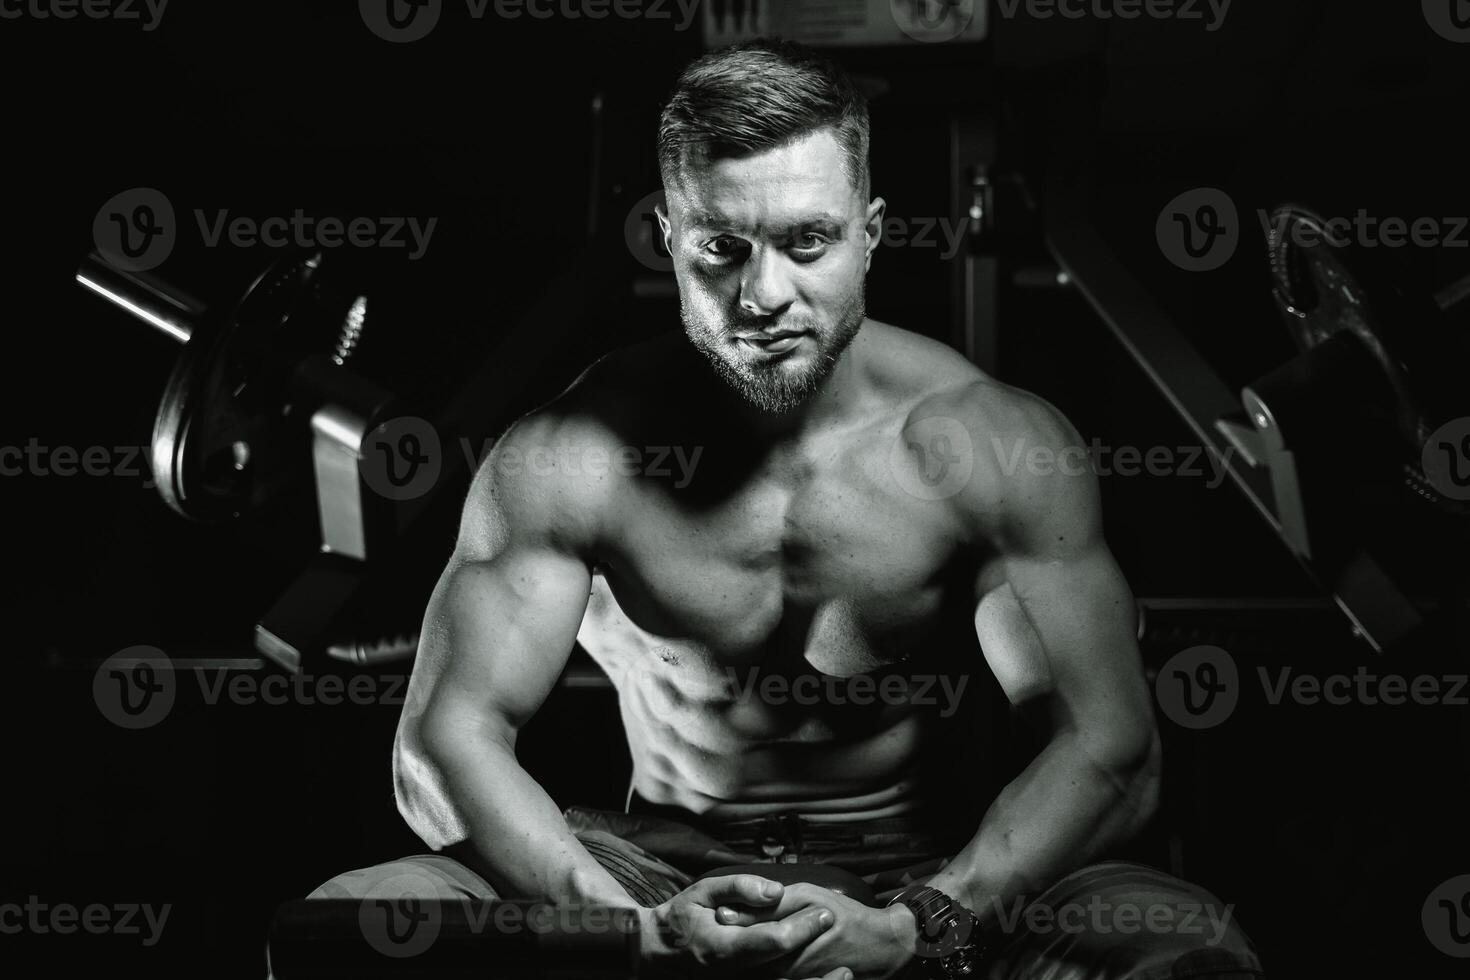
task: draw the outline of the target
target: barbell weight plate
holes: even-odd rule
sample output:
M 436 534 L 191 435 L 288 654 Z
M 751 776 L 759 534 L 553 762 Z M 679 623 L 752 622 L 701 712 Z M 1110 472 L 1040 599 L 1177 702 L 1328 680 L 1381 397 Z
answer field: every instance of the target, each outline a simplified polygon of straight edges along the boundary
M 291 363 L 304 351 L 324 347 L 310 318 L 297 315 L 308 301 L 320 255 L 278 259 L 255 280 L 238 303 L 224 316 L 204 318 L 185 346 L 168 380 L 155 418 L 150 459 L 158 493 L 169 507 L 194 521 L 217 522 L 263 506 L 310 468 L 297 434 L 294 438 L 284 418 Z

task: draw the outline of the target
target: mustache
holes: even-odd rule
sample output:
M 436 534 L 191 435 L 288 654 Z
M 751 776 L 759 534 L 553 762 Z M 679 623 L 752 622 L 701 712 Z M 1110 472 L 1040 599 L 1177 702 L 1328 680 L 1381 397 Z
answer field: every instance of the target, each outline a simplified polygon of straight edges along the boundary
M 820 325 L 805 318 L 797 317 L 776 318 L 764 317 L 747 319 L 727 319 L 723 325 L 723 331 L 728 334 L 759 332 L 763 333 L 777 331 L 800 331 L 816 334 L 821 334 Z

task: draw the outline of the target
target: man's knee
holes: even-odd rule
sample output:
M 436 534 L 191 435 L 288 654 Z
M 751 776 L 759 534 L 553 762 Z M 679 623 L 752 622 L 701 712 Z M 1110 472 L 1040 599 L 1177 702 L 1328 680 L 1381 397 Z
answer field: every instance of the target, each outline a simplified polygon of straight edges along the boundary
M 397 896 L 411 896 L 427 899 L 492 899 L 498 896 L 493 888 L 484 878 L 461 862 L 440 853 L 413 856 L 341 874 L 324 883 L 309 894 L 307 899 L 340 899 L 391 898 Z
M 1131 980 L 1163 980 L 1175 977 L 1210 978 L 1244 978 L 1264 975 L 1259 957 L 1236 917 L 1234 904 L 1224 903 L 1204 889 L 1154 869 L 1132 863 L 1112 862 L 1085 868 L 1062 879 L 1023 910 L 1001 909 L 1001 915 L 1013 918 L 1009 928 L 1020 934 L 1003 941 L 1004 968 L 994 975 L 1015 978 L 1072 976 L 1103 977 Z
M 362 903 L 385 899 L 390 906 L 408 899 L 424 901 L 437 900 L 495 899 L 496 892 L 484 878 L 459 861 L 444 854 L 422 854 L 336 875 L 306 896 L 308 900 L 347 899 Z M 275 976 L 270 963 L 277 951 L 267 948 L 267 978 Z M 379 941 L 393 933 L 382 933 Z M 375 942 L 369 935 L 368 943 Z

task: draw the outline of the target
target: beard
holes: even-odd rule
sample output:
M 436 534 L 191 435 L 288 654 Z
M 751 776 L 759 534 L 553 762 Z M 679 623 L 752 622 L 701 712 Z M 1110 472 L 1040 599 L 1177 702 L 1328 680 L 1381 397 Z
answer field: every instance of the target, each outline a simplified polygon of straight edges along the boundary
M 689 340 L 708 360 L 722 380 L 759 411 L 781 415 L 802 407 L 820 390 L 860 328 L 866 314 L 863 282 L 856 289 L 847 298 L 833 323 L 828 327 L 808 317 L 750 318 L 728 316 L 722 311 L 681 294 L 681 317 Z M 749 349 L 735 333 L 771 330 L 802 330 L 808 332 L 796 349 L 784 356 L 771 357 Z

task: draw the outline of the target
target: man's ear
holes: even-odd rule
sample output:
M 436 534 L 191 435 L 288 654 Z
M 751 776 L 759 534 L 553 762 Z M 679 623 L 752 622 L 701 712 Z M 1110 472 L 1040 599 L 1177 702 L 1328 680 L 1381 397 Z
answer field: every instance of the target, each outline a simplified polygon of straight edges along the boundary
M 870 270 L 873 253 L 882 239 L 884 219 L 886 212 L 886 202 L 879 196 L 868 205 L 865 229 L 866 240 L 865 253 L 865 271 Z
M 669 255 L 673 255 L 672 242 L 672 224 L 668 212 L 668 207 L 666 198 L 655 204 L 655 212 L 663 238 L 665 249 Z

